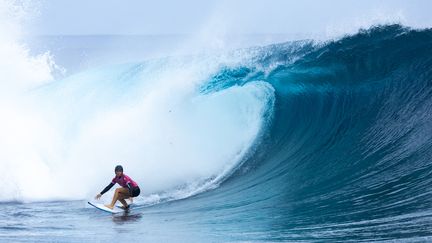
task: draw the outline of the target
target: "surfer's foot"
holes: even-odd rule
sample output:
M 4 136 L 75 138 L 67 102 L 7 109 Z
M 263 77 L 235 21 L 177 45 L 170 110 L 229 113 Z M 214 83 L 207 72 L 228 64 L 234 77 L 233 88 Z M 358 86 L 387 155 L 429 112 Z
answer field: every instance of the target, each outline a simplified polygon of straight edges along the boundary
M 123 206 L 121 207 L 122 209 L 127 210 L 129 209 L 130 205 L 125 206 L 127 207 Z
M 114 207 L 110 205 L 103 205 L 108 208 L 113 209 Z

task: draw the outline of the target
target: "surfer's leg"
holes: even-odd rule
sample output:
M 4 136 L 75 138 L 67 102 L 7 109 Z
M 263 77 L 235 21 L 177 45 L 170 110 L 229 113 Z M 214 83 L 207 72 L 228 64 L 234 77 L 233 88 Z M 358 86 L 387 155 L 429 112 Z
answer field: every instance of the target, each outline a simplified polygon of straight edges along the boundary
M 117 190 L 116 190 L 113 196 L 113 198 L 111 204 L 105 205 L 107 207 L 111 209 L 113 209 L 115 204 L 118 199 L 118 194 Z
M 116 202 L 120 199 L 126 199 L 124 198 L 124 194 L 130 195 L 128 189 L 124 188 L 117 188 L 114 193 L 114 195 L 111 204 L 105 206 L 111 209 L 113 209 Z
M 121 202 L 125 209 L 126 207 L 127 209 L 128 205 L 127 202 L 124 200 L 130 198 L 130 194 L 128 189 L 124 188 L 122 188 L 120 189 L 124 189 L 119 192 L 119 195 L 118 200 Z
M 128 199 L 130 196 L 129 189 L 125 188 L 118 188 L 120 189 L 119 192 L 119 200 L 121 199 L 125 200 L 123 199 Z
M 119 200 L 124 207 L 125 208 L 129 207 L 128 206 L 127 201 L 126 203 L 125 199 L 119 199 Z

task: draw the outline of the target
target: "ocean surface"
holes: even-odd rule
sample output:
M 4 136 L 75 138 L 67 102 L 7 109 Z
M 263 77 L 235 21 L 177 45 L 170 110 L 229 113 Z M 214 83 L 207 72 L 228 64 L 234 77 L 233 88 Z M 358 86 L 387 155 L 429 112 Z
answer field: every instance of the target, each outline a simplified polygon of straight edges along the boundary
M 415 30 L 397 24 L 373 27 L 330 41 L 305 40 L 269 43 L 222 51 L 196 52 L 189 55 L 173 53 L 175 48 L 156 49 L 150 46 L 141 46 L 139 38 L 123 37 L 102 48 L 100 42 L 109 37 L 61 37 L 41 38 L 30 46 L 34 53 L 49 50 L 59 67 L 54 80 L 27 90 L 14 98 L 20 104 L 15 127 L 31 127 L 18 136 L 19 141 L 37 141 L 33 143 L 17 143 L 22 149 L 16 154 L 12 151 L 4 158 L 13 160 L 5 167 L 15 176 L 3 177 L 2 184 L 11 183 L 12 187 L 1 192 L 0 242 L 109 242 L 114 240 L 144 242 L 367 242 L 373 241 L 420 242 L 432 241 L 432 29 Z M 87 203 L 110 182 L 116 163 L 122 163 L 126 172 L 141 186 L 141 193 L 128 213 L 112 215 L 92 208 Z M 107 193 L 102 199 L 108 203 L 112 194 Z M 163 54 L 145 56 L 148 50 Z

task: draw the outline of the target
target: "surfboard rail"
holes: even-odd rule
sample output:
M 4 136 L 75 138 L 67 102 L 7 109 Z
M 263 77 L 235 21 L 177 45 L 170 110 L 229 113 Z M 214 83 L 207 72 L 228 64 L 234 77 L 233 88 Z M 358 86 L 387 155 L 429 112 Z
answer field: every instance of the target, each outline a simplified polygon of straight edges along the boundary
M 116 207 L 113 209 L 111 209 L 105 206 L 101 203 L 98 203 L 88 202 L 88 204 L 102 211 L 111 213 L 116 214 L 116 213 L 120 213 L 124 212 L 124 210 L 120 208 Z

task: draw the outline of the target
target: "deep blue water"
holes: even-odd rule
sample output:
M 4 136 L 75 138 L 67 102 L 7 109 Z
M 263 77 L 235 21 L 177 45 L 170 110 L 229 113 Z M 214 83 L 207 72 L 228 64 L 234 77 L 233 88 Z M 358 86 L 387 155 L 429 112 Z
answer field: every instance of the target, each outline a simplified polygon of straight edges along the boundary
M 127 215 L 109 215 L 86 206 L 86 201 L 26 203 L 2 203 L 0 222 L 0 240 L 5 241 L 111 241 L 115 239 L 156 242 L 287 241 L 325 241 L 332 242 L 388 240 L 413 241 L 432 241 L 432 30 L 414 30 L 397 25 L 375 27 L 337 40 L 321 43 L 307 41 L 291 42 L 247 49 L 256 54 L 241 67 L 223 67 L 199 88 L 201 93 L 210 93 L 258 80 L 271 84 L 275 90 L 275 100 L 271 125 L 262 134 L 261 142 L 245 157 L 245 161 L 216 188 L 181 200 L 174 200 L 154 205 L 138 205 Z

